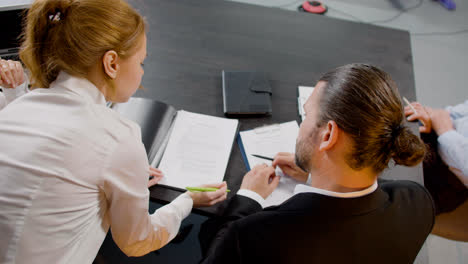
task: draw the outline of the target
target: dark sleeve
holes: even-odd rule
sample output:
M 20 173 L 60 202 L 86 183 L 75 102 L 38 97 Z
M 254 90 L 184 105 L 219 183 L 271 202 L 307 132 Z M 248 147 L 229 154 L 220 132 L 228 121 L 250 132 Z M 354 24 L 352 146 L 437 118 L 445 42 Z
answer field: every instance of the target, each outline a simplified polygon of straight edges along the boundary
M 236 220 L 254 213 L 258 212 L 262 210 L 262 208 L 260 204 L 254 200 L 245 196 L 239 195 L 235 195 L 229 202 L 229 203 L 223 214 L 224 217 L 227 218 L 231 219 Z
M 238 229 L 237 220 L 262 210 L 262 207 L 255 201 L 247 197 L 239 195 L 236 195 L 228 201 L 228 204 L 222 216 L 212 218 L 203 223 L 199 235 L 200 244 L 201 246 L 204 259 L 200 263 L 242 263 L 242 255 L 239 248 Z

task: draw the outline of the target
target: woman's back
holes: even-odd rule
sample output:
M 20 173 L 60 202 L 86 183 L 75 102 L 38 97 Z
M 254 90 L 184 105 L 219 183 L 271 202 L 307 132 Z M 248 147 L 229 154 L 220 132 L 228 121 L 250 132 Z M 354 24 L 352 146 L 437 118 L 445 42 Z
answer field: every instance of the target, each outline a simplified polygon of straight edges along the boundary
M 0 163 L 2 174 L 0 178 L 0 207 L 2 211 L 0 218 L 0 231 L 2 238 L 0 245 L 0 263 L 21 263 L 29 261 L 33 255 L 35 263 L 91 263 L 108 230 L 110 222 L 106 213 L 108 209 L 106 187 L 117 184 L 130 195 L 143 196 L 148 193 L 133 193 L 132 182 L 144 181 L 148 166 L 144 148 L 141 142 L 139 129 L 135 124 L 120 117 L 105 105 L 104 96 L 89 81 L 61 73 L 55 83 L 48 89 L 40 89 L 18 99 L 0 113 L 0 145 L 2 149 L 0 156 Z M 134 179 L 115 176 L 120 168 L 114 168 L 120 162 L 123 168 L 133 171 Z M 119 160 L 123 153 L 131 160 Z
M 144 73 L 143 65 L 147 53 L 144 18 L 123 0 L 35 0 L 28 12 L 20 57 L 30 73 L 31 87 L 44 87 L 14 101 L 0 112 L 0 212 L 0 235 L 0 263 L 80 263 L 92 263 L 110 225 L 113 239 L 122 251 L 129 256 L 141 256 L 164 246 L 176 236 L 182 220 L 190 213 L 193 206 L 209 206 L 226 199 L 226 183 L 205 186 L 216 187 L 218 191 L 207 193 L 183 193 L 167 205 L 149 214 L 149 186 L 154 185 L 157 179 L 148 181 L 149 174 L 154 176 L 156 169 L 150 168 L 141 139 L 140 129 L 136 124 L 121 117 L 106 106 L 105 101 L 126 102 L 139 87 Z

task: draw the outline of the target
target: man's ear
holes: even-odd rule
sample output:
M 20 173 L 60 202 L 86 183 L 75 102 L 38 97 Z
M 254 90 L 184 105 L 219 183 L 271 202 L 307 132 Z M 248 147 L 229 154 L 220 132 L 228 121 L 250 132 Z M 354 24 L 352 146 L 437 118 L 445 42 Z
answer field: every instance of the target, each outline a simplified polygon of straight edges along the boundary
M 338 139 L 339 135 L 339 128 L 335 121 L 328 121 L 328 122 L 323 132 L 322 132 L 319 150 L 322 151 L 330 150 L 336 143 Z
M 102 59 L 103 67 L 105 74 L 111 78 L 111 79 L 115 79 L 119 70 L 120 65 L 119 64 L 119 58 L 118 54 L 115 51 L 111 50 L 105 53 Z

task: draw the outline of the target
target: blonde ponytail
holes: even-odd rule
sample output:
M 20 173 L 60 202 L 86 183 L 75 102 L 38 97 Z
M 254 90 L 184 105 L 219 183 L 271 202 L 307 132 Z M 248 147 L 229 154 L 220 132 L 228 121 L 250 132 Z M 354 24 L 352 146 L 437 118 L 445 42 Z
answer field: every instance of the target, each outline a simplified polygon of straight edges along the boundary
M 143 18 L 123 0 L 35 0 L 29 10 L 24 27 L 22 48 L 19 56 L 31 73 L 31 83 L 33 87 L 39 87 L 48 88 L 55 79 L 60 71 L 65 71 L 70 74 L 80 77 L 85 77 L 89 71 L 102 57 L 108 50 L 115 50 L 121 57 L 125 58 L 133 54 L 139 44 L 138 42 L 145 30 L 145 24 Z

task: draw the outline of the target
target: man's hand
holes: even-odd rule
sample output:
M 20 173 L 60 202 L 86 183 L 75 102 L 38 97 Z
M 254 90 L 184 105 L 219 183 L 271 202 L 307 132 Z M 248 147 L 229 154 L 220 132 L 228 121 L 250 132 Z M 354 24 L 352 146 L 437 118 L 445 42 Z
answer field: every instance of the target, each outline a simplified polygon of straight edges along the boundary
M 150 177 L 152 176 L 153 178 L 149 180 L 148 184 L 148 188 L 157 184 L 162 178 L 164 176 L 162 171 L 156 168 L 154 168 L 150 166 Z
M 20 62 L 16 61 L 6 60 L 0 59 L 0 85 L 5 88 L 15 88 L 20 85 L 24 83 L 25 80 L 23 67 L 22 66 Z
M 449 112 L 443 109 L 432 109 L 431 114 L 430 112 L 430 117 L 432 121 L 432 125 L 433 129 L 436 133 L 439 136 L 451 130 L 454 130 L 453 122 L 452 121 Z
M 271 166 L 267 166 L 266 164 L 262 164 L 256 166 L 244 176 L 240 189 L 247 189 L 255 192 L 261 196 L 265 199 L 272 193 L 279 183 L 280 177 L 275 174 L 275 169 Z
M 227 186 L 226 182 L 223 182 L 219 184 L 208 184 L 196 187 L 203 187 L 205 188 L 210 187 L 215 188 L 219 188 L 219 190 L 210 192 L 191 192 L 189 191 L 188 193 L 191 197 L 193 201 L 193 207 L 202 207 L 211 206 L 219 202 L 224 201 L 227 197 Z
M 304 182 L 306 182 L 308 177 L 308 173 L 304 171 L 299 167 L 295 164 L 295 157 L 293 153 L 281 152 L 277 154 L 276 155 L 272 163 L 273 168 L 274 167 L 279 166 L 284 173 L 299 181 Z
M 430 107 L 425 107 L 420 104 L 421 103 L 416 102 L 412 102 L 411 104 L 414 108 L 416 111 L 416 113 L 412 110 L 410 106 L 406 106 L 404 110 L 405 110 L 405 117 L 406 115 L 408 121 L 412 121 L 419 120 L 424 124 L 418 128 L 421 133 L 430 133 L 432 129 L 432 121 L 430 115 L 430 114 L 432 110 Z

